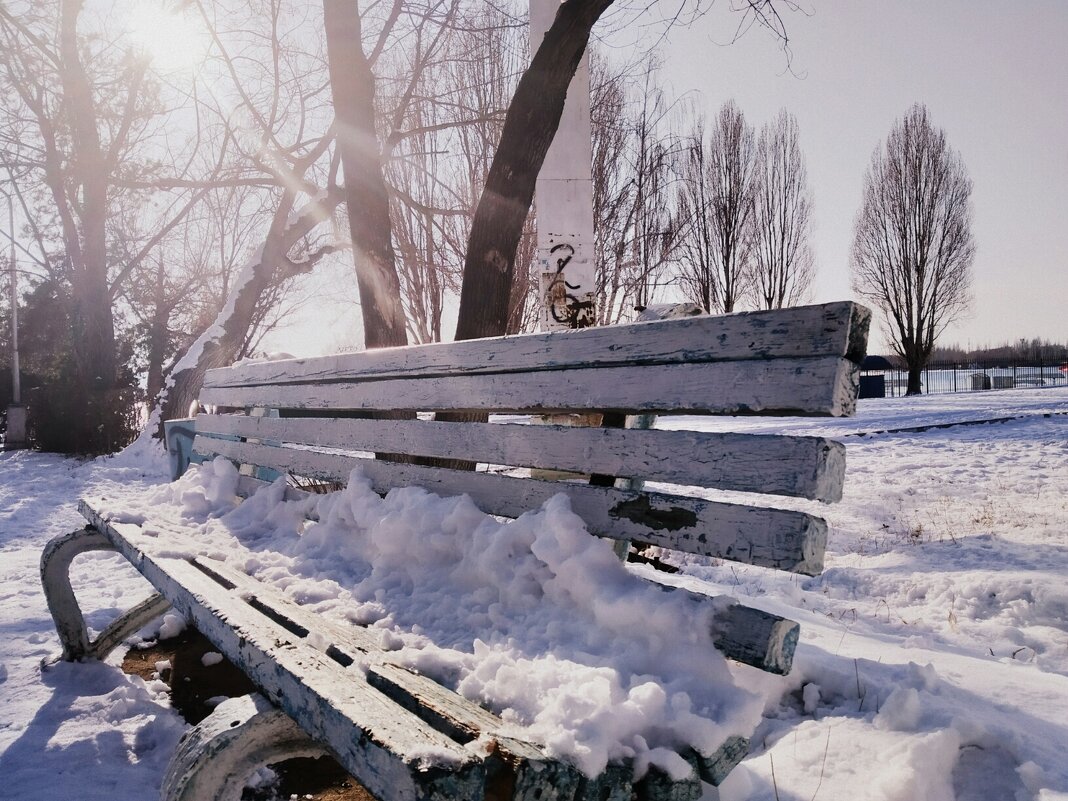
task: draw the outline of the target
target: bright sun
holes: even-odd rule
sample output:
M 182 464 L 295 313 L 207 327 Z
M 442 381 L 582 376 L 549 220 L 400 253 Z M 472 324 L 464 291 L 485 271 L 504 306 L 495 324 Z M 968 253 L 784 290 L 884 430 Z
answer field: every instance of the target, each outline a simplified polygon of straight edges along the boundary
M 165 4 L 150 2 L 135 2 L 127 17 L 126 27 L 133 44 L 149 58 L 160 72 L 196 71 L 207 55 L 210 42 L 208 34 L 198 22 L 189 15 L 169 9 Z

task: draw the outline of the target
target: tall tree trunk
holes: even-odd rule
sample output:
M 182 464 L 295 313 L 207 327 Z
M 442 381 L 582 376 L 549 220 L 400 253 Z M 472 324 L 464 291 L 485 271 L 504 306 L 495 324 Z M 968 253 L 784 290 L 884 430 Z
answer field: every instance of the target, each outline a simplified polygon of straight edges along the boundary
M 923 363 L 912 363 L 910 362 L 907 369 L 907 379 L 906 396 L 918 395 L 922 394 L 922 375 L 924 367 Z
M 73 206 L 78 215 L 78 242 L 66 242 L 72 270 L 72 302 L 71 317 L 77 374 L 86 389 L 109 390 L 114 387 L 116 378 L 116 347 L 113 315 L 107 277 L 106 226 L 108 163 L 101 145 L 91 87 L 78 50 L 77 25 L 83 6 L 82 0 L 64 0 L 61 4 L 60 35 L 61 78 L 65 103 L 76 157 L 72 169 L 75 185 L 66 190 L 77 194 Z
M 507 331 L 516 252 L 533 195 L 536 179 L 560 122 L 568 86 L 588 43 L 591 28 L 613 0 L 567 0 L 561 4 L 554 20 L 518 85 L 505 119 L 503 130 L 472 225 L 465 262 L 456 335 L 457 341 L 501 335 Z
M 366 348 L 373 348 L 408 344 L 393 246 L 388 194 L 383 174 L 381 150 L 376 131 L 374 101 L 375 79 L 363 50 L 360 12 L 354 0 L 323 0 L 329 71 L 346 195 L 346 202 L 364 325 Z

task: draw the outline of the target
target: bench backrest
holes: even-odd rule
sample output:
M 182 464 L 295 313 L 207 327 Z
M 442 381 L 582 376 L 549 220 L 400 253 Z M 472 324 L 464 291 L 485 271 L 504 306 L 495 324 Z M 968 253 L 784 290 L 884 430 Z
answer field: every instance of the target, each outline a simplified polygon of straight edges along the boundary
M 486 513 L 515 517 L 563 490 L 593 534 L 810 574 L 821 571 L 827 525 L 819 518 L 804 513 L 638 489 L 632 480 L 835 501 L 840 499 L 845 451 L 839 443 L 812 437 L 779 437 L 611 427 L 625 415 L 758 414 L 843 416 L 854 411 L 870 313 L 858 304 L 844 302 L 776 311 L 638 323 L 619 326 L 370 351 L 317 358 L 243 364 L 208 372 L 200 400 L 220 412 L 197 417 L 195 451 L 310 479 L 343 482 L 354 467 L 361 467 L 378 492 L 413 484 L 441 494 L 468 493 Z M 590 428 L 527 424 L 506 416 L 502 422 L 444 422 L 427 419 L 432 412 L 515 415 L 604 412 L 607 426 Z M 375 453 L 466 460 L 496 468 L 474 472 L 373 458 Z M 593 484 L 518 477 L 521 467 L 594 473 Z

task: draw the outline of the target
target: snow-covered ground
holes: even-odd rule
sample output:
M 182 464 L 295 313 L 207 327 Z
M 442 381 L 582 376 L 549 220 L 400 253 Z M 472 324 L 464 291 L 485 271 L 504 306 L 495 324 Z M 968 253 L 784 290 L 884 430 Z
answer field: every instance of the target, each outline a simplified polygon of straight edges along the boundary
M 727 594 L 803 624 L 794 672 L 784 679 L 733 665 L 733 682 L 752 691 L 731 698 L 724 664 L 685 639 L 688 623 L 650 665 L 647 655 L 665 641 L 633 630 L 663 632 L 687 608 L 658 607 L 662 619 L 632 626 L 633 610 L 603 601 L 639 592 L 558 504 L 515 525 L 488 520 L 467 505 L 405 490 L 382 502 L 357 486 L 319 505 L 319 525 L 305 530 L 267 497 L 228 517 L 227 530 L 258 555 L 241 566 L 279 582 L 292 595 L 329 613 L 371 621 L 410 663 L 460 679 L 464 693 L 486 698 L 561 751 L 595 761 L 615 747 L 573 724 L 577 707 L 652 761 L 662 760 L 648 726 L 666 738 L 716 736 L 686 713 L 719 703 L 723 721 L 738 723 L 764 709 L 750 755 L 719 790 L 721 800 L 934 801 L 1068 799 L 1068 422 L 1068 388 L 1055 388 L 863 401 L 855 419 L 686 419 L 676 424 L 705 428 L 832 435 L 846 443 L 849 462 L 844 500 L 833 507 L 785 500 L 781 505 L 816 510 L 832 524 L 826 572 L 817 579 L 692 558 L 671 581 L 707 594 Z M 182 504 L 195 536 L 220 534 L 213 518 L 227 502 L 224 474 L 187 480 L 182 488 L 150 488 L 165 481 L 162 460 L 142 453 L 85 464 L 39 453 L 0 454 L 0 799 L 151 799 L 184 722 L 169 708 L 164 686 L 123 675 L 114 664 L 57 665 L 42 673 L 38 663 L 59 649 L 37 580 L 39 555 L 46 540 L 83 524 L 73 505 L 78 496 L 105 496 L 111 509 L 137 510 L 136 493 Z M 147 593 L 147 586 L 118 557 L 88 554 L 75 563 L 73 579 L 95 629 Z M 333 558 L 342 526 L 364 526 L 367 539 L 341 560 Z M 490 581 L 495 597 L 441 598 L 453 586 Z M 451 531 L 477 532 L 482 543 L 467 555 L 454 553 Z M 585 651 L 615 674 L 576 672 Z M 471 569 L 496 571 L 502 563 L 514 564 L 514 576 L 472 576 Z M 419 532 L 422 553 L 396 545 Z M 555 625 L 535 626 L 553 603 Z M 389 529 L 374 529 L 369 519 L 389 520 Z M 374 569 L 361 560 L 373 551 Z

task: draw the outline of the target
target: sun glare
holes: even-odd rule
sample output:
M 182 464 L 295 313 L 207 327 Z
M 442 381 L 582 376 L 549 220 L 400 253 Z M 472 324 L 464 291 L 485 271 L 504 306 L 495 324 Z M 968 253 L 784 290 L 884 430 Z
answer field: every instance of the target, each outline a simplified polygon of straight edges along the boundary
M 127 29 L 134 46 L 146 56 L 158 70 L 163 72 L 196 71 L 206 57 L 210 41 L 208 35 L 199 22 L 188 15 L 170 9 L 165 5 L 149 2 L 137 2 L 130 11 L 127 20 Z

